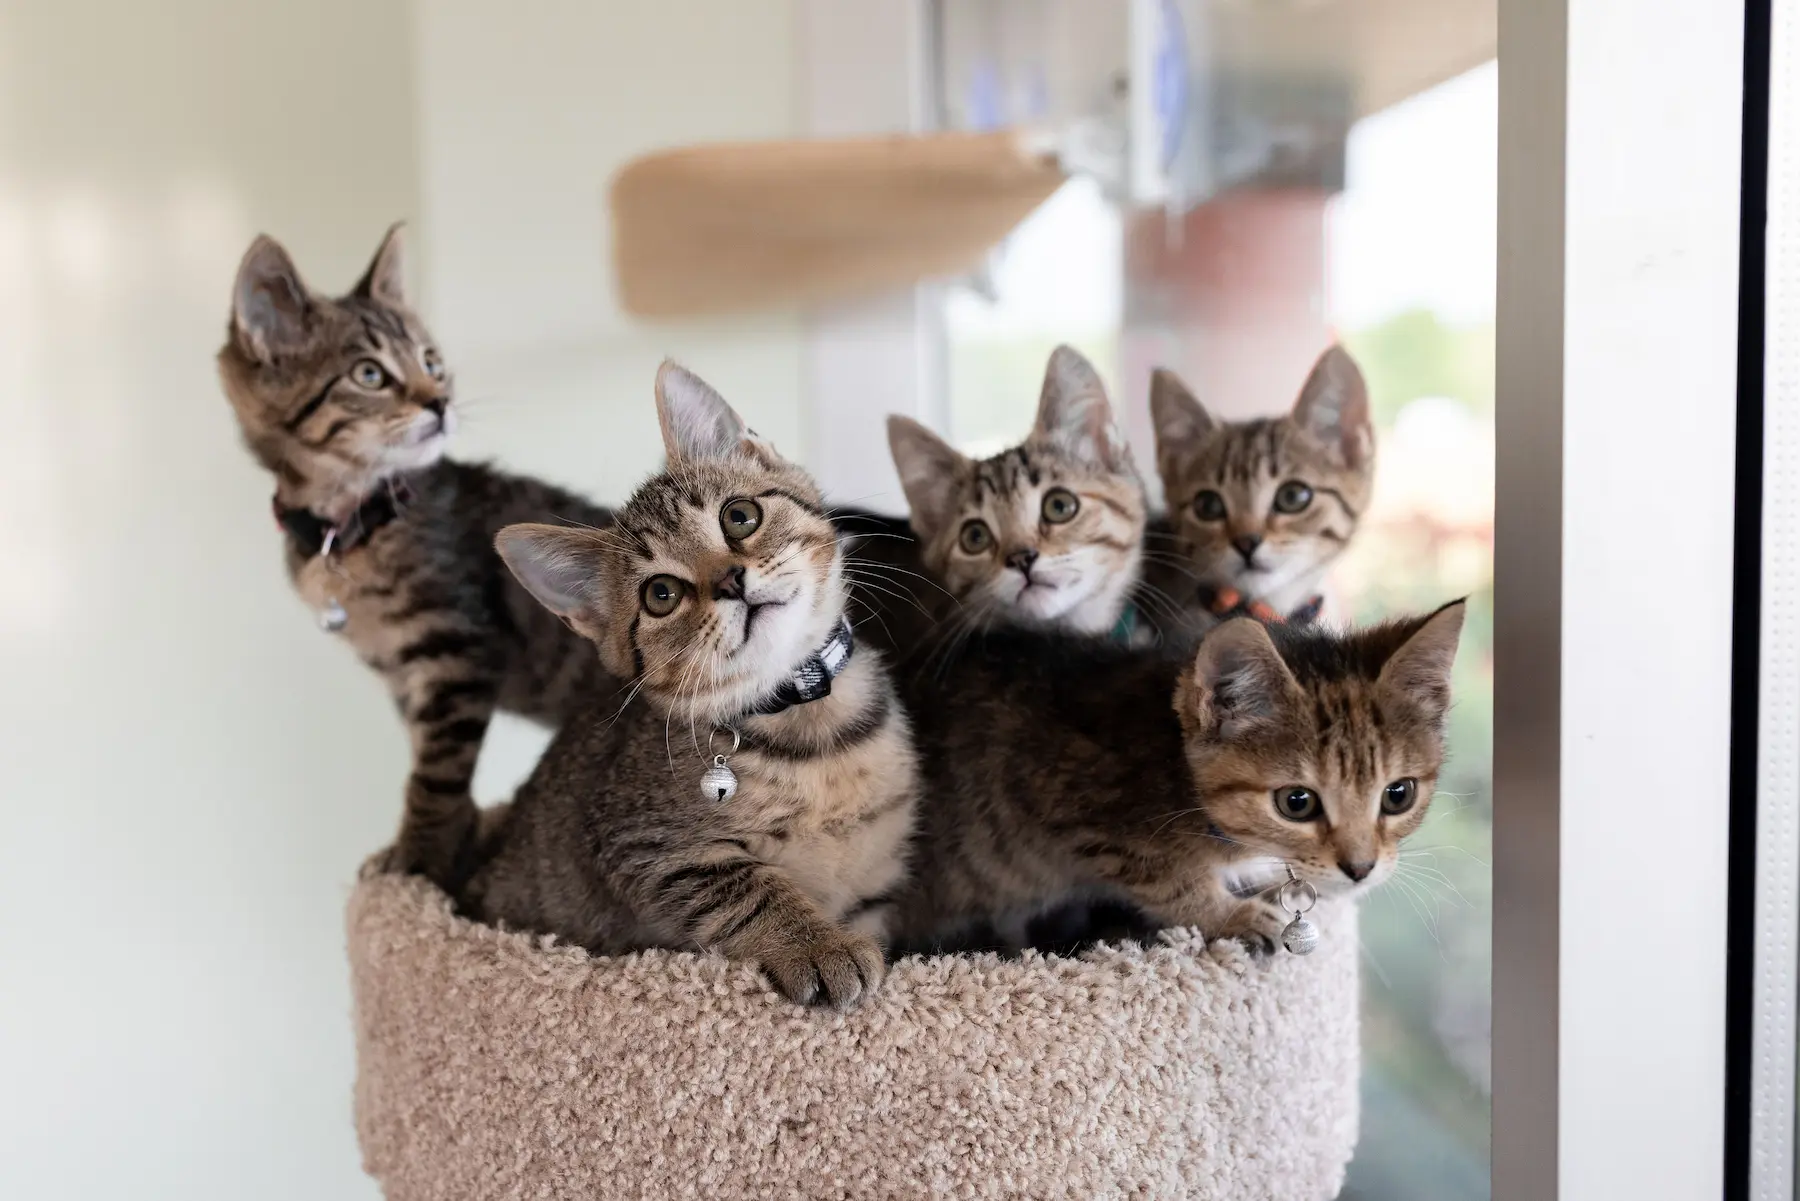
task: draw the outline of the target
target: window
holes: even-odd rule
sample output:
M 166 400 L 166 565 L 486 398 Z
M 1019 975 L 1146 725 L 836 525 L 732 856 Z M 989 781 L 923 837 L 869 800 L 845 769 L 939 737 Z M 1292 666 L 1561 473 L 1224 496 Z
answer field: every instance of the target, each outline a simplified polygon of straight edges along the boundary
M 1453 934 L 1406 938 L 1427 972 L 1402 980 L 1381 950 L 1382 922 L 1424 924 L 1399 893 L 1369 910 L 1365 937 L 1392 987 L 1412 1050 L 1379 1041 L 1380 979 L 1369 981 L 1369 1102 L 1348 1195 L 1696 1198 L 1791 1192 L 1793 1030 L 1793 796 L 1765 762 L 1734 774 L 1734 762 L 1760 749 L 1733 707 L 1732 681 L 1758 675 L 1732 648 L 1756 617 L 1733 607 L 1733 467 L 1763 447 L 1762 689 L 1778 687 L 1770 567 L 1780 434 L 1777 326 L 1771 317 L 1766 447 L 1731 420 L 1741 312 L 1760 317 L 1762 282 L 1738 275 L 1740 244 L 1760 261 L 1761 178 L 1744 158 L 1746 63 L 1769 58 L 1769 5 L 1667 0 L 1648 21 L 1637 6 L 1590 0 L 1501 5 L 1492 0 L 1042 0 L 859 0 L 854 25 L 820 0 L 808 19 L 859 65 L 854 78 L 815 67 L 810 120 L 819 133 L 1041 123 L 1060 132 L 1100 202 L 1066 196 L 1054 245 L 1022 229 L 976 279 L 814 316 L 808 372 L 815 397 L 880 393 L 858 406 L 817 404 L 810 420 L 830 490 L 900 496 L 879 445 L 876 412 L 907 410 L 974 448 L 1028 421 L 1043 349 L 1068 338 L 1106 369 L 1140 454 L 1151 445 L 1142 399 L 1151 364 L 1169 363 L 1227 416 L 1275 410 L 1289 402 L 1310 355 L 1339 335 L 1366 361 L 1391 446 L 1439 444 L 1461 461 L 1491 428 L 1494 484 L 1492 647 L 1491 1172 L 1481 1172 L 1482 1019 L 1466 1005 L 1486 923 L 1446 891 L 1429 912 Z M 1350 304 L 1363 193 L 1383 127 L 1430 131 L 1497 61 L 1497 159 L 1492 328 L 1464 305 L 1407 302 L 1366 323 Z M 1435 530 L 1411 528 L 1390 509 L 1344 563 L 1340 585 L 1371 590 L 1370 613 L 1399 574 L 1398 546 L 1427 547 L 1446 592 L 1483 572 L 1478 514 L 1430 512 Z M 1793 120 L 1780 13 L 1776 22 L 1767 293 L 1774 314 L 1793 224 L 1779 135 Z M 1051 252 L 1074 264 L 1119 261 L 1117 299 L 1021 297 L 1016 282 L 1051 278 L 1026 260 Z M 1435 864 L 1481 913 L 1480 785 L 1440 815 L 1463 847 Z M 1184 163 L 1160 156 L 1156 98 L 1200 119 L 1205 153 Z M 1468 654 L 1457 720 L 1467 731 L 1484 696 L 1482 656 Z M 1439 130 L 1432 187 L 1456 182 L 1459 134 Z M 1386 1088 L 1410 1054 L 1426 1087 L 1401 1107 Z M 911 72 L 870 83 L 869 69 L 899 43 L 910 46 Z M 1483 338 L 1492 338 L 1492 426 L 1479 385 Z M 1669 851 L 1668 830 L 1681 829 L 1680 871 L 1644 874 Z M 1410 337 L 1433 349 L 1398 371 L 1389 352 Z M 1764 756 L 1791 746 L 1766 728 L 1786 719 L 1763 705 Z M 1734 808 L 1753 795 L 1762 810 L 1741 842 Z M 1618 938 L 1620 904 L 1655 941 Z M 1459 732 L 1458 772 L 1484 760 Z M 1656 520 L 1625 520 L 1622 505 L 1641 501 Z M 1157 33 L 1174 14 L 1182 55 Z M 1738 1058 L 1725 1071 L 1728 1009 Z M 1741 411 L 1762 414 L 1759 378 Z M 1683 464 L 1677 504 L 1667 476 Z M 853 338 L 857 362 L 832 349 Z M 1408 241 L 1431 230 L 1396 224 Z
M 1410 10 L 1418 62 L 1376 65 L 1324 53 L 1312 24 L 1330 13 L 1221 3 L 1096 6 L 1112 11 L 994 2 L 938 5 L 938 114 L 950 126 L 978 128 L 1049 120 L 1091 165 L 1013 234 L 978 275 L 947 288 L 944 303 L 949 436 L 968 453 L 989 453 L 1017 439 L 1031 422 L 1043 360 L 1058 341 L 1077 345 L 1107 377 L 1146 475 L 1155 461 L 1146 400 L 1150 369 L 1173 367 L 1216 414 L 1240 419 L 1290 406 L 1313 358 L 1334 338 L 1347 344 L 1369 381 L 1380 441 L 1376 497 L 1333 581 L 1343 614 L 1364 622 L 1469 595 L 1473 606 L 1459 662 L 1449 770 L 1428 823 L 1406 846 L 1403 874 L 1363 906 L 1365 1098 L 1362 1137 L 1344 1197 L 1457 1201 L 1489 1196 L 1493 454 L 1497 69 L 1467 56 L 1494 17 L 1477 9 L 1464 29 L 1437 8 Z M 1183 130 L 1172 146 L 1132 125 L 1132 82 L 1148 76 Z M 1164 177 L 1145 181 L 1132 155 L 1158 154 Z

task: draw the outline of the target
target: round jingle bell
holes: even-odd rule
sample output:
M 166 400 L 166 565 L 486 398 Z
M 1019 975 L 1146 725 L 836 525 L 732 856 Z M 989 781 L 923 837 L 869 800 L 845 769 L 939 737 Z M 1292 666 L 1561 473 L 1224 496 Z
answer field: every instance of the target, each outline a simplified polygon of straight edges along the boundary
M 728 765 L 728 755 L 735 753 L 741 744 L 741 736 L 735 728 L 714 728 L 708 735 L 707 752 L 713 756 L 713 761 L 703 774 L 701 782 L 701 794 L 709 801 L 720 803 L 730 800 L 738 790 L 738 778 Z M 729 749 L 724 753 L 713 753 L 714 741 L 721 733 L 729 734 L 731 741 Z
M 1289 952 L 1296 955 L 1312 954 L 1319 944 L 1321 936 L 1318 926 L 1306 916 L 1316 904 L 1318 897 L 1317 889 L 1309 882 L 1299 879 L 1290 866 L 1288 882 L 1282 886 L 1277 899 L 1283 911 L 1294 915 L 1282 933 L 1282 943 Z
M 1308 955 L 1317 948 L 1320 940 L 1320 932 L 1317 925 L 1304 916 L 1297 915 L 1282 932 L 1282 940 L 1284 947 L 1291 953 L 1298 955 Z
M 347 610 L 335 598 L 331 598 L 318 615 L 318 622 L 322 631 L 329 633 L 337 633 L 343 630 L 347 624 L 348 618 Z
M 725 754 L 715 755 L 713 764 L 703 774 L 701 786 L 702 794 L 707 800 L 720 803 L 730 800 L 736 793 L 738 786 L 737 777 L 727 764 Z

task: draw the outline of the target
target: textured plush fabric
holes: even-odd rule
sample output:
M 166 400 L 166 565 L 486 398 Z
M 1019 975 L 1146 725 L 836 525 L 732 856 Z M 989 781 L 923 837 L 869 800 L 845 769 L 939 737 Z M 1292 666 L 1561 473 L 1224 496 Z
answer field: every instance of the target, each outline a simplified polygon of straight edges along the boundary
M 751 968 L 700 955 L 654 952 L 610 960 L 456 919 L 443 895 L 418 878 L 366 876 L 353 893 L 347 918 L 359 1060 L 355 1113 L 366 1165 L 392 1201 L 505 1198 L 1120 1197 L 1322 1201 L 1338 1193 L 1357 1132 L 1357 996 L 1354 912 L 1321 908 L 1324 943 L 1312 957 L 1254 961 L 1236 944 L 1206 948 L 1179 934 L 1151 949 L 1099 949 L 1080 959 L 960 957 L 901 961 L 869 1002 L 850 1014 L 802 1010 L 778 998 Z

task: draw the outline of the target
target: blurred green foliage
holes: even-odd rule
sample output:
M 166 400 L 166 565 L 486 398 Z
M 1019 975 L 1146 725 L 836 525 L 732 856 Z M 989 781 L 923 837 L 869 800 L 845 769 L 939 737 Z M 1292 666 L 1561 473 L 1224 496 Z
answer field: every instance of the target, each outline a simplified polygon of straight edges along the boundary
M 1341 335 L 1345 346 L 1359 362 L 1369 386 L 1377 428 L 1390 427 L 1401 408 L 1421 397 L 1448 397 L 1465 403 L 1476 415 L 1492 418 L 1494 398 L 1495 332 L 1492 322 L 1470 327 L 1446 326 L 1435 313 L 1424 309 L 1406 310 L 1376 325 Z
M 1489 1196 L 1489 1041 L 1491 1032 L 1492 656 L 1493 613 L 1491 524 L 1475 530 L 1449 527 L 1433 512 L 1414 511 L 1367 523 L 1357 536 L 1365 570 L 1353 610 L 1358 622 L 1434 608 L 1461 591 L 1469 591 L 1469 608 L 1455 672 L 1448 759 L 1428 820 L 1403 848 L 1403 870 L 1362 906 L 1365 1076 L 1363 1132 L 1342 1201 L 1485 1201 Z M 1405 406 L 1421 398 L 1447 398 L 1465 404 L 1474 417 L 1492 423 L 1494 327 L 1453 328 L 1428 312 L 1414 310 L 1343 338 L 1368 377 L 1379 436 L 1389 431 Z

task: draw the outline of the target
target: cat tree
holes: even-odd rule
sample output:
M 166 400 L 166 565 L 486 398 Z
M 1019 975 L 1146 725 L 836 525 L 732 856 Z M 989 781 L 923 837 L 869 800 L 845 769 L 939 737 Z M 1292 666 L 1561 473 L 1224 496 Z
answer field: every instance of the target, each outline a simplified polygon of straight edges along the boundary
M 452 1197 L 803 1197 L 970 1196 L 1216 1198 L 1234 1201 L 1327 1201 L 1339 1192 L 1358 1129 L 1356 918 L 1350 906 L 1319 910 L 1324 939 L 1315 955 L 1255 960 L 1238 944 L 1205 945 L 1178 931 L 1153 948 L 1099 948 L 1078 958 L 959 956 L 902 960 L 871 999 L 849 1014 L 800 1009 L 777 997 L 752 968 L 690 953 L 654 952 L 609 959 L 454 917 L 447 898 L 423 880 L 365 872 L 349 900 L 348 927 L 358 1053 L 356 1119 L 366 1167 L 393 1201 Z

